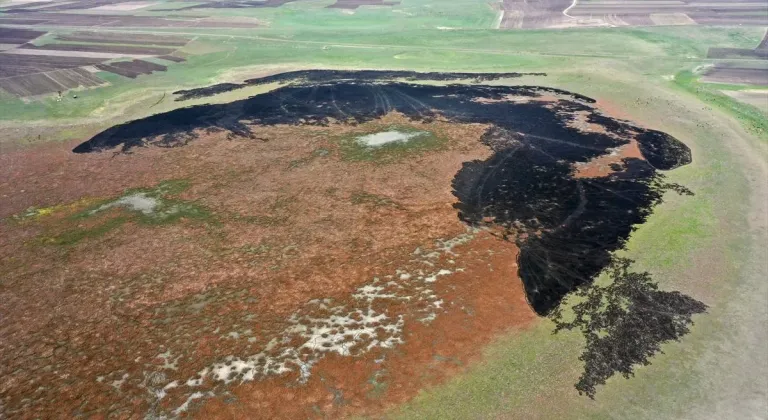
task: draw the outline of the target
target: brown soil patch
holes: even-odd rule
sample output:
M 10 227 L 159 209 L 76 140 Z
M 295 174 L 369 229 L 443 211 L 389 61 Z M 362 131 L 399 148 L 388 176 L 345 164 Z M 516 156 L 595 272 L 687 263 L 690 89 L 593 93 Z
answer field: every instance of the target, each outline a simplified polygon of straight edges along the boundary
M 631 142 L 618 148 L 611 154 L 600 156 L 587 162 L 574 165 L 575 175 L 578 178 L 590 178 L 606 176 L 623 168 L 623 160 L 626 158 L 631 158 L 644 159 L 636 141 L 632 140 Z
M 522 103 L 537 102 L 554 103 L 562 99 L 561 97 L 554 95 L 545 93 L 541 93 L 536 96 L 508 95 L 504 95 L 502 99 L 480 98 L 473 99 L 474 102 L 483 103 L 494 103 L 505 102 Z
M 248 413 L 258 412 L 264 418 L 299 418 L 314 417 L 321 413 L 327 416 L 338 417 L 353 413 L 370 415 L 411 398 L 422 388 L 439 383 L 454 374 L 466 370 L 469 364 L 478 358 L 483 347 L 495 336 L 506 331 L 527 327 L 536 317 L 527 304 L 514 262 L 518 251 L 515 246 L 486 233 L 468 245 L 455 248 L 460 257 L 455 258 L 456 264 L 465 264 L 465 271 L 451 275 L 435 287 L 435 293 L 443 299 L 445 306 L 431 323 L 411 322 L 406 324 L 404 343 L 392 351 L 377 351 L 358 358 L 331 356 L 324 359 L 315 367 L 312 379 L 304 386 L 296 387 L 294 376 L 242 385 L 233 390 L 237 402 L 227 403 L 221 399 L 212 400 L 201 409 L 200 416 L 206 418 L 241 418 Z
M 371 413 L 412 396 L 419 388 L 437 383 L 466 365 L 496 333 L 525 326 L 534 319 L 515 273 L 515 246 L 478 231 L 471 242 L 452 205 L 451 180 L 464 161 L 485 158 L 491 153 L 478 141 L 486 126 L 411 122 L 396 114 L 371 124 L 398 124 L 431 131 L 447 139 L 445 147 L 387 163 L 343 161 L 335 136 L 360 127 L 255 127 L 259 140 L 227 139 L 224 133 L 209 133 L 185 147 L 169 149 L 149 148 L 130 154 L 71 154 L 71 145 L 52 144 L 0 154 L 0 271 L 4 272 L 0 290 L 0 395 L 5 414 L 12 417 L 105 416 L 132 418 L 169 413 L 186 406 L 193 414 L 203 401 L 202 416 L 239 417 L 265 412 L 274 418 Z M 76 227 L 93 227 L 127 213 L 117 207 L 92 219 L 76 220 L 69 217 L 96 199 L 119 196 L 126 188 L 151 187 L 167 179 L 188 179 L 192 187 L 175 197 L 211 210 L 210 221 L 184 220 L 168 225 L 147 225 L 129 221 L 103 234 L 64 247 L 39 240 L 49 234 Z M 215 380 L 211 370 L 195 385 L 200 370 L 259 353 L 282 364 L 283 373 L 256 366 L 258 380 L 239 385 L 242 376 L 228 383 Z M 281 353 L 309 340 L 301 325 L 320 331 L 334 313 L 348 322 L 329 334 L 371 330 L 348 339 L 350 348 L 299 346 L 296 357 Z M 33 206 L 39 208 L 69 203 L 30 220 L 14 221 L 8 217 Z M 304 361 L 312 373 L 299 382 Z M 464 238 L 451 246 L 445 245 L 448 238 Z
M 601 98 L 596 103 L 597 108 L 601 110 L 604 114 L 609 115 L 615 118 L 627 120 L 632 120 L 632 117 L 622 108 L 615 103 L 607 99 Z
M 578 111 L 573 113 L 573 118 L 568 122 L 568 126 L 576 129 L 583 132 L 594 132 L 606 134 L 611 134 L 604 126 L 590 122 L 588 119 L 591 112 L 587 111 Z

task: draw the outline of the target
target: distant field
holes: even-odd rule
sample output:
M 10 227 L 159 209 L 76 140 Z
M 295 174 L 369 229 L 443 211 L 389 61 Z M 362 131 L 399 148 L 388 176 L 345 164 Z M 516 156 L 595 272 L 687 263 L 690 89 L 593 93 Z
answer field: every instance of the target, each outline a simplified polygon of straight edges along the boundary
M 0 82 L 0 87 L 9 95 L 41 101 L 58 101 L 62 92 L 103 87 L 94 95 L 112 98 L 122 86 L 102 88 L 107 85 L 131 83 L 137 90 L 148 84 L 157 87 L 167 85 L 168 78 L 157 78 L 169 66 L 178 87 L 207 83 L 219 70 L 248 65 L 273 65 L 411 68 L 472 67 L 485 71 L 503 66 L 548 61 L 540 59 L 557 55 L 607 57 L 653 56 L 661 45 L 676 58 L 700 58 L 700 51 L 678 54 L 688 48 L 710 47 L 709 58 L 739 57 L 760 58 L 765 54 L 738 38 L 706 40 L 717 31 L 706 30 L 668 32 L 667 38 L 653 39 L 661 32 L 612 32 L 608 39 L 595 37 L 596 32 L 560 33 L 513 33 L 489 31 L 493 28 L 509 29 L 675 25 L 690 25 L 723 18 L 727 24 L 762 25 L 760 12 L 768 6 L 760 2 L 691 3 L 670 0 L 649 2 L 617 1 L 570 2 L 566 0 L 539 2 L 499 2 L 415 0 L 392 1 L 374 0 L 273 0 L 258 2 L 240 0 L 188 2 L 166 1 L 153 2 L 90 0 L 65 1 L 55 0 L 43 2 L 0 2 L 0 77 L 14 78 Z M 22 104 L 0 119 L 23 119 L 36 114 Z M 136 67 L 135 60 L 159 57 L 158 67 Z M 96 74 L 88 80 L 68 77 L 75 68 Z M 98 69 L 130 79 L 104 78 L 91 70 Z M 135 84 L 137 77 L 151 74 L 156 80 Z M 514 60 L 504 60 L 497 56 L 520 55 Z M 472 58 L 478 54 L 495 56 L 479 60 Z M 53 118 L 59 113 L 49 108 L 46 112 Z M 464 58 L 470 59 L 467 64 L 453 63 Z M 75 116 L 77 106 L 65 114 Z M 78 98 L 93 94 L 81 92 Z M 745 28 L 731 33 L 752 31 Z
M 575 63 L 591 63 L 619 58 L 640 63 L 658 74 L 673 74 L 682 69 L 694 67 L 705 59 L 709 47 L 752 48 L 760 42 L 764 31 L 757 28 L 716 29 L 703 27 L 617 30 L 613 29 L 586 29 L 569 31 L 525 32 L 481 30 L 452 31 L 433 29 L 392 32 L 381 29 L 364 32 L 340 32 L 329 29 L 290 32 L 271 27 L 245 33 L 240 30 L 164 30 L 158 42 L 180 42 L 191 39 L 187 46 L 147 47 L 137 52 L 154 52 L 167 69 L 132 79 L 99 76 L 108 86 L 79 92 L 76 100 L 65 106 L 57 100 L 55 92 L 64 88 L 50 89 L 54 96 L 25 101 L 9 99 L 0 102 L 1 118 L 6 120 L 84 117 L 109 101 L 113 106 L 121 102 L 129 105 L 136 97 L 159 96 L 181 88 L 198 87 L 226 80 L 225 74 L 239 68 L 252 67 L 256 72 L 276 66 L 284 68 L 382 68 L 419 70 L 492 71 L 535 71 L 562 72 Z M 26 68 L 37 66 L 44 72 L 58 69 L 100 64 L 112 66 L 113 61 L 130 63 L 131 57 L 111 61 L 84 57 L 67 59 L 49 55 L 14 55 L 14 60 L 25 60 L 22 65 L 9 67 L 7 58 L 0 65 L 0 70 L 8 73 L 6 77 L 22 75 Z M 105 43 L 124 33 L 119 30 L 88 31 L 88 36 L 97 41 L 86 45 L 108 51 L 132 51 L 137 46 Z M 50 51 L 68 43 L 79 49 L 81 44 L 55 38 L 82 35 L 82 31 L 74 30 L 72 36 L 62 33 L 53 38 L 45 38 Z M 156 33 L 150 29 L 134 29 L 127 35 L 147 38 Z M 178 48 L 171 55 L 165 54 L 168 48 Z M 33 51 L 44 44 L 24 49 Z
M 552 28 L 594 26 L 658 26 L 681 25 L 768 25 L 768 5 L 762 0 L 709 2 L 668 0 L 650 1 L 622 0 L 588 0 L 584 1 L 556 0 L 530 2 L 523 0 L 504 0 L 500 7 L 501 12 L 500 27 L 505 29 L 526 28 Z

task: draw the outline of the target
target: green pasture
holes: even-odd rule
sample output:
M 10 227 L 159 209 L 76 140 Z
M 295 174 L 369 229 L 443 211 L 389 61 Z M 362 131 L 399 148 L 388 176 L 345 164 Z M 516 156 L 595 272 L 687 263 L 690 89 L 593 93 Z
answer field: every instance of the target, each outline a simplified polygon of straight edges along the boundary
M 131 79 L 106 73 L 100 75 L 111 84 L 95 89 L 69 92 L 61 102 L 52 97 L 32 100 L 21 100 L 5 95 L 0 97 L 0 120 L 66 120 L 96 118 L 102 121 L 106 118 L 119 120 L 164 111 L 180 105 L 171 101 L 171 92 L 180 88 L 198 87 L 225 80 L 227 73 L 238 69 L 270 67 L 295 68 L 345 68 L 402 69 L 426 71 L 497 71 L 546 72 L 553 75 L 572 73 L 573 68 L 593 68 L 600 72 L 617 65 L 653 77 L 690 69 L 705 61 L 708 46 L 750 47 L 759 42 L 763 32 L 757 28 L 680 28 L 540 30 L 532 31 L 458 30 L 423 29 L 408 27 L 397 31 L 391 26 L 363 31 L 334 30 L 316 22 L 310 29 L 282 29 L 276 26 L 247 30 L 193 30 L 184 28 L 182 32 L 197 38 L 181 51 L 188 55 L 186 63 L 168 63 L 168 71 Z M 137 28 L 131 30 L 143 33 L 157 31 Z M 274 14 L 283 9 L 267 9 Z M 374 8 L 380 13 L 383 8 Z

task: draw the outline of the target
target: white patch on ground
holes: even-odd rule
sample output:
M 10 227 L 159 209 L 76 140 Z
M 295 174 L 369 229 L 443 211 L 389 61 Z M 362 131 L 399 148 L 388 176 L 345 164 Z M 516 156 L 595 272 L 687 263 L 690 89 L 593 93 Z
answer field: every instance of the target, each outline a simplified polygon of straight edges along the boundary
M 159 401 L 166 397 L 169 390 L 173 389 L 178 387 L 178 381 L 175 380 L 158 389 L 150 388 L 152 387 L 147 387 L 149 392 L 153 395 L 156 401 Z
M 711 68 L 715 67 L 714 66 L 713 64 L 705 64 L 695 67 L 692 71 L 692 73 L 695 74 L 699 75 L 704 73 Z
M 201 386 L 203 382 L 205 377 L 207 376 L 210 371 L 209 368 L 206 368 L 199 372 L 198 372 L 197 376 L 193 378 L 191 378 L 186 381 L 186 386 L 191 387 L 196 387 Z
M 178 356 L 174 358 L 170 350 L 168 350 L 165 352 L 157 355 L 157 357 L 163 360 L 163 365 L 160 367 L 163 369 L 174 370 L 178 370 L 178 361 L 181 356 Z
M 155 198 L 149 196 L 145 193 L 139 192 L 122 197 L 112 202 L 103 205 L 91 212 L 93 214 L 115 207 L 121 207 L 130 210 L 140 212 L 146 215 L 153 213 L 160 202 Z
M 409 16 L 413 16 L 417 15 L 415 13 L 407 12 L 403 10 L 397 9 L 392 9 L 392 12 L 395 13 L 403 14 Z M 30 0 L 28 1 L 32 1 L 34 0 Z
M 185 389 L 200 387 L 207 381 L 226 384 L 251 381 L 293 372 L 298 373 L 300 383 L 306 382 L 311 375 L 313 366 L 328 354 L 352 357 L 363 355 L 375 349 L 388 349 L 404 342 L 403 331 L 407 319 L 430 324 L 444 309 L 444 301 L 437 296 L 431 285 L 441 277 L 464 270 L 460 268 L 437 267 L 448 255 L 452 258 L 458 255 L 453 248 L 474 239 L 471 232 L 453 238 L 436 240 L 434 246 L 424 249 L 418 248 L 413 251 L 408 270 L 398 268 L 391 274 L 375 277 L 368 283 L 356 289 L 350 303 L 337 304 L 331 299 L 313 299 L 288 318 L 288 326 L 256 353 L 248 356 L 227 356 L 223 360 L 202 369 L 194 377 L 181 381 L 174 381 L 165 386 L 160 393 L 164 397 L 169 389 L 176 388 Z M 210 392 L 197 391 L 187 395 L 186 401 L 172 413 L 176 415 L 187 410 L 194 400 L 214 395 Z M 406 302 L 411 309 L 406 314 L 394 312 Z M 171 357 L 170 351 L 157 356 L 166 359 Z
M 449 270 L 445 269 L 440 269 L 440 270 L 425 277 L 423 279 L 425 283 L 433 283 L 438 280 L 437 279 L 438 276 L 442 276 L 451 274 L 453 273 Z
M 120 379 L 113 380 L 110 384 L 112 387 L 119 391 L 124 382 L 126 381 L 130 374 L 126 373 L 125 372 Z
M 392 143 L 401 143 L 406 142 L 414 138 L 428 134 L 426 131 L 410 132 L 406 132 L 391 130 L 357 137 L 357 142 L 368 147 L 377 147 Z
M 435 320 L 437 316 L 435 313 L 431 312 L 424 317 L 419 319 L 419 321 L 423 323 L 428 324 Z
M 202 398 L 206 396 L 212 396 L 212 393 L 195 392 L 189 396 L 185 402 L 179 407 L 173 411 L 173 415 L 178 415 L 182 413 L 187 411 L 191 402 L 197 399 Z

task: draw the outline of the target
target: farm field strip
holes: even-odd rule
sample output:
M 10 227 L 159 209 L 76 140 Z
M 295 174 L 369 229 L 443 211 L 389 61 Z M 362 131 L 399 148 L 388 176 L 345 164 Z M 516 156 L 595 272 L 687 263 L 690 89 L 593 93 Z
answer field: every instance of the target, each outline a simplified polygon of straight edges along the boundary
M 44 94 L 64 91 L 80 87 L 96 87 L 106 84 L 106 82 L 91 74 L 79 68 L 63 69 L 37 73 L 21 76 L 0 78 L 0 88 L 14 95 L 22 97 L 35 96 Z
M 140 58 L 151 57 L 151 55 L 145 54 L 130 54 L 103 52 L 96 52 L 69 50 L 62 50 L 42 48 L 29 49 L 23 48 L 18 48 L 10 50 L 4 51 L 3 56 L 8 54 L 15 55 L 59 57 L 84 58 L 102 59 L 106 60 L 123 57 L 133 57 Z
M 716 83 L 743 84 L 754 85 L 768 85 L 768 69 L 721 66 L 716 65 L 706 71 L 701 80 L 705 82 Z
M 14 24 L 35 26 L 44 24 L 48 26 L 63 27 L 69 26 L 74 27 L 164 27 L 195 27 L 228 29 L 229 28 L 253 28 L 259 26 L 258 23 L 240 20 L 227 20 L 223 18 L 209 18 L 205 17 L 199 18 L 190 17 L 169 19 L 161 17 L 149 16 L 106 15 L 63 13 L 39 13 L 21 12 L 10 15 L 4 15 L 0 20 L 0 24 Z
M 763 25 L 768 23 L 768 5 L 764 1 L 706 2 L 671 1 L 667 0 L 655 1 L 584 1 L 571 3 L 564 0 L 555 0 L 531 3 L 523 0 L 504 0 L 501 7 L 505 15 L 502 21 L 501 28 L 547 28 L 597 26 L 620 26 L 689 25 L 711 23 Z
M 56 40 L 74 42 L 92 43 L 113 44 L 159 45 L 164 46 L 169 46 L 180 47 L 185 45 L 192 39 L 183 37 L 164 36 L 147 36 L 143 37 L 134 35 L 127 39 L 128 34 L 122 33 L 108 33 L 76 32 L 72 34 L 56 34 Z
M 56 34 L 56 40 L 65 42 L 50 42 L 43 44 L 29 43 L 46 34 L 46 32 L 0 27 L 0 41 L 20 42 L 20 45 L 10 45 L 0 53 L 0 77 L 8 78 L 0 85 L 0 89 L 18 97 L 28 97 L 54 93 L 82 87 L 97 87 L 108 83 L 85 70 L 80 72 L 62 71 L 69 68 L 96 65 L 96 69 L 133 79 L 140 75 L 167 70 L 166 66 L 137 59 L 156 57 L 163 57 L 170 62 L 183 62 L 183 58 L 174 57 L 171 55 L 191 41 L 191 37 L 144 35 L 131 35 L 121 32 L 98 34 L 91 32 L 76 32 L 72 34 Z M 111 60 L 132 57 L 132 61 L 104 63 Z M 85 80 L 76 76 L 80 73 L 87 73 Z M 45 58 L 19 58 L 20 56 Z M 78 58 L 87 60 L 77 62 Z M 58 60 L 51 57 L 61 57 Z

